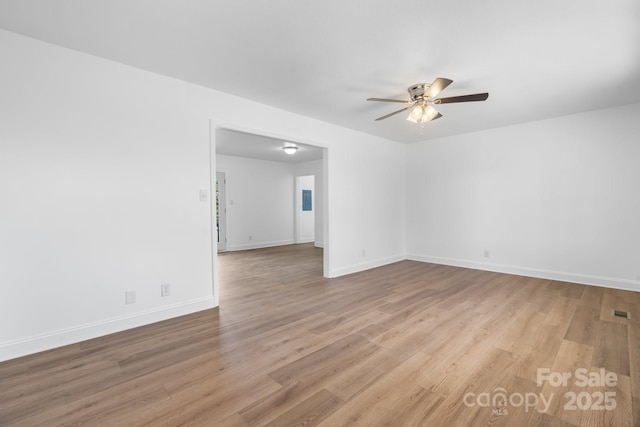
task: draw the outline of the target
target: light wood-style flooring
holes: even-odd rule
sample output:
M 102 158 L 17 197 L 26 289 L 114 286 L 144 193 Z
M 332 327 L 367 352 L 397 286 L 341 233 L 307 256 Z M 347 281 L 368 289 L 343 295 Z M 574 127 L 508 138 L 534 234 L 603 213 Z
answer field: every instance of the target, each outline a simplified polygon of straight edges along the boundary
M 322 251 L 308 244 L 220 254 L 221 307 L 26 357 L 0 364 L 0 426 L 50 426 L 65 425 L 112 426 L 386 426 L 640 426 L 640 293 L 630 292 L 409 261 L 331 280 L 322 278 Z M 548 381 L 537 385 L 537 368 L 546 368 L 551 378 L 570 372 L 566 386 Z M 575 371 L 583 368 L 592 382 L 583 386 Z M 631 320 L 612 316 L 611 309 L 630 311 Z M 610 385 L 602 384 L 599 377 L 603 372 Z

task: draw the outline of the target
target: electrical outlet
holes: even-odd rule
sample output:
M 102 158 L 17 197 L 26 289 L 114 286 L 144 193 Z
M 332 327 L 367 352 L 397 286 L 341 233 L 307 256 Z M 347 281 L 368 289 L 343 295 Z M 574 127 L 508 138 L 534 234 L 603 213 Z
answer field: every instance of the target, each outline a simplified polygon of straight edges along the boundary
M 134 304 L 136 301 L 136 292 L 133 290 L 129 291 L 126 291 L 125 294 L 125 303 L 128 304 Z
M 249 235 L 248 238 L 249 241 L 252 241 L 252 235 Z
M 170 295 L 170 284 L 168 283 L 163 283 L 165 284 L 161 284 L 161 295 L 162 297 L 166 297 Z
M 366 250 L 362 250 L 362 257 L 365 258 L 366 258 Z
M 486 249 L 484 251 L 484 257 L 489 258 L 490 256 L 490 251 Z

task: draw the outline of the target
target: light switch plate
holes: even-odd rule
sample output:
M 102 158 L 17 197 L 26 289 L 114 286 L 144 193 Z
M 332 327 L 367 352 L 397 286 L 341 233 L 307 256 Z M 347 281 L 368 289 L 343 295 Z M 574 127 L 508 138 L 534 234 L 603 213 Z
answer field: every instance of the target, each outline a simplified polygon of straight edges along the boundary
M 134 304 L 136 301 L 136 292 L 132 290 L 133 291 L 126 291 L 125 296 L 125 303 L 128 304 Z
M 170 284 L 168 283 L 163 283 L 165 284 L 161 284 L 161 295 L 162 297 L 166 297 L 170 295 Z

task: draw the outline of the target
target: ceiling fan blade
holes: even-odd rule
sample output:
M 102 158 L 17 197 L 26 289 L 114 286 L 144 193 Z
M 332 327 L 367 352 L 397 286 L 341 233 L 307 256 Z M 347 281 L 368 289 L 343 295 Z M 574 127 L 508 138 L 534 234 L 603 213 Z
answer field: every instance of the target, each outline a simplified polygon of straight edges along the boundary
M 456 103 L 461 102 L 484 101 L 488 98 L 489 93 L 477 93 L 479 94 L 474 94 L 458 96 L 443 98 L 436 99 L 433 101 L 435 105 L 436 104 Z
M 425 98 L 429 98 L 433 99 L 443 90 L 454 81 L 444 78 L 439 77 L 434 80 L 424 94 Z
M 409 106 L 391 113 L 381 117 L 380 117 L 374 120 L 377 121 L 383 120 L 394 115 L 404 111 L 407 110 L 413 106 L 411 105 Z
M 402 100 L 393 99 L 377 98 L 368 98 L 367 101 L 389 102 L 402 103 L 409 103 L 412 101 Z

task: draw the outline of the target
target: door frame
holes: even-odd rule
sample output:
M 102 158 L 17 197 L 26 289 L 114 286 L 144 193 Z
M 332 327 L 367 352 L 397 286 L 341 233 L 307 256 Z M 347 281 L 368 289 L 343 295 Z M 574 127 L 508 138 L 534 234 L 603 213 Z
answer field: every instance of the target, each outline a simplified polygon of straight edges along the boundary
M 217 252 L 226 251 L 227 247 L 227 214 L 226 191 L 226 172 L 222 170 L 215 172 L 214 190 L 216 199 L 217 239 Z

